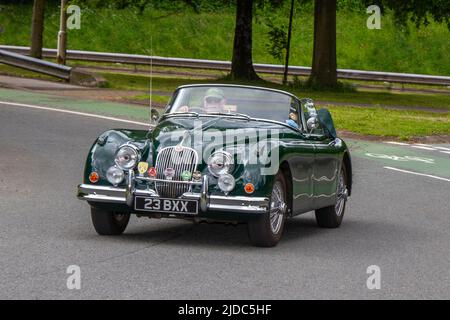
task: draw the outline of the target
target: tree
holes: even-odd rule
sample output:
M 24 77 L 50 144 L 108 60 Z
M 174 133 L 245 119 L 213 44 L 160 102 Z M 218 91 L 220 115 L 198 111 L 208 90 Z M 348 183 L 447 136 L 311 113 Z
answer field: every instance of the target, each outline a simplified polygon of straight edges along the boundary
M 292 26 L 294 10 L 294 0 L 291 0 L 291 4 L 289 21 L 288 32 L 286 47 L 285 66 L 283 78 L 283 84 L 286 85 L 287 83 L 288 71 L 289 61 L 290 47 L 292 31 Z
M 312 72 L 309 80 L 310 84 L 324 87 L 337 86 L 336 41 L 336 0 L 315 0 L 314 11 L 314 46 L 312 68 Z M 366 6 L 373 4 L 377 4 L 383 9 L 389 9 L 393 12 L 396 22 L 400 25 L 405 26 L 410 19 L 418 28 L 429 23 L 430 16 L 435 21 L 439 23 L 445 22 L 450 30 L 450 1 L 446 0 L 361 0 L 362 4 Z
M 236 19 L 234 41 L 233 48 L 232 63 L 230 77 L 233 80 L 255 80 L 259 78 L 254 69 L 252 58 L 252 31 L 253 9 L 253 0 L 237 0 L 236 9 Z
M 315 0 L 314 9 L 314 39 L 313 52 L 312 69 L 309 81 L 311 85 L 317 85 L 327 87 L 332 87 L 337 85 L 337 68 L 336 45 L 336 8 L 337 10 L 336 0 Z
M 43 38 L 44 24 L 44 12 L 45 0 L 34 0 L 32 20 L 31 33 L 31 39 L 30 56 L 41 59 L 42 57 Z

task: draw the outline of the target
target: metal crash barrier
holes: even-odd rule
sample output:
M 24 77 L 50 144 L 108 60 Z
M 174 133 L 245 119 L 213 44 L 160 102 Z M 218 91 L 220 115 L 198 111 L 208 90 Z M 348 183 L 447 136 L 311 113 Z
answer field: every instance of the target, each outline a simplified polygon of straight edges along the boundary
M 24 69 L 41 73 L 52 76 L 69 81 L 70 79 L 72 68 L 67 66 L 61 65 L 43 60 L 4 50 L 0 50 L 0 63 Z
M 67 59 L 72 60 L 87 61 L 109 63 L 118 63 L 140 65 L 148 65 L 172 67 L 177 67 L 229 71 L 231 68 L 231 62 L 227 61 L 178 58 L 116 53 L 112 53 L 72 50 L 67 50 Z M 337 72 L 339 79 L 347 79 L 367 81 L 383 81 L 395 83 L 427 84 L 432 85 L 441 85 L 450 86 L 450 77 L 428 75 L 386 72 L 338 69 Z M 258 64 L 254 64 L 255 71 L 260 73 L 283 74 L 284 70 L 284 66 L 271 64 Z M 293 66 L 289 66 L 289 75 L 308 76 L 311 72 L 311 67 Z M 28 54 L 29 47 L 0 45 L 0 49 L 9 51 L 21 54 Z M 56 49 L 46 49 L 43 49 L 43 56 L 47 58 L 55 58 L 57 53 Z

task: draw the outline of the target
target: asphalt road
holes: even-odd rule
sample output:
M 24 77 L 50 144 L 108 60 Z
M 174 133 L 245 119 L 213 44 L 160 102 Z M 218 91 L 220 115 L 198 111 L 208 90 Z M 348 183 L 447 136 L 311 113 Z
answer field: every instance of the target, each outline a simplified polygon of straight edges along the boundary
M 354 193 L 348 204 L 343 224 L 339 229 L 330 230 L 317 228 L 312 213 L 288 220 L 283 238 L 277 247 L 268 249 L 252 247 L 249 243 L 245 226 L 199 225 L 177 220 L 153 220 L 133 217 L 125 234 L 119 237 L 101 237 L 96 234 L 91 224 L 88 204 L 75 198 L 76 185 L 80 182 L 86 154 L 95 137 L 104 130 L 125 125 L 104 120 L 46 111 L 0 105 L 0 299 L 33 299 L 88 298 L 127 299 L 297 299 L 360 298 L 365 299 L 450 298 L 450 181 L 389 170 L 383 167 L 393 164 L 365 156 L 364 144 L 354 143 Z M 78 265 L 81 269 L 81 290 L 69 290 L 66 285 L 68 265 Z M 369 265 L 378 265 L 381 271 L 381 289 L 369 290 L 366 285 Z M 438 152 L 443 174 L 447 174 L 446 163 L 450 163 L 450 154 Z M 429 158 L 437 156 L 437 151 L 415 149 L 414 154 Z M 408 146 L 395 146 L 398 154 Z M 390 146 L 377 145 L 389 151 Z

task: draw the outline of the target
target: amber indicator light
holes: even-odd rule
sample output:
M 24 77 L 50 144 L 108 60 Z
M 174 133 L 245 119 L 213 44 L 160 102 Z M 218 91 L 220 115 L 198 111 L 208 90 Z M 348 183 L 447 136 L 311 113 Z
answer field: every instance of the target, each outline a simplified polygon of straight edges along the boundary
M 97 172 L 91 172 L 89 176 L 89 179 L 91 183 L 95 183 L 98 182 L 99 178 L 99 176 Z
M 247 183 L 246 185 L 245 183 L 244 189 L 246 193 L 253 193 L 255 189 L 253 184 L 251 183 Z

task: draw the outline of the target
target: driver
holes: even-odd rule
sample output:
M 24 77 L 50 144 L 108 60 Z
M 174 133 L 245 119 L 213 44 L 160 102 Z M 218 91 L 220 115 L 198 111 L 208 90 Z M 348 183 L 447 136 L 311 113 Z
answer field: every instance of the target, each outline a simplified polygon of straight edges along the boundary
M 224 112 L 224 107 L 226 103 L 226 99 L 224 93 L 221 89 L 215 88 L 211 88 L 206 91 L 203 103 L 203 107 L 206 113 Z

